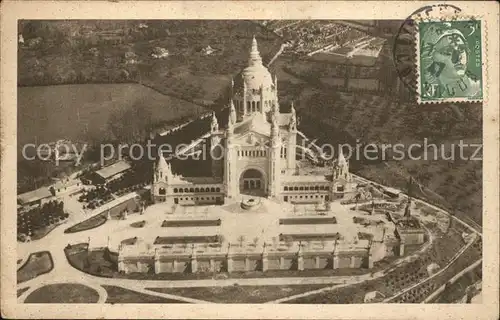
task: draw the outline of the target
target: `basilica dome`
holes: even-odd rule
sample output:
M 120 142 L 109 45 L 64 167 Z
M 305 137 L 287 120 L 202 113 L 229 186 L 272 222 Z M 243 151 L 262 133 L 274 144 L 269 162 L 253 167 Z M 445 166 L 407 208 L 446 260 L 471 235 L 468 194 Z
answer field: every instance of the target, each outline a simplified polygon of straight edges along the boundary
M 272 87 L 273 83 L 272 77 L 270 73 L 267 68 L 263 65 L 261 56 L 260 55 L 255 37 L 253 37 L 252 44 L 250 54 L 248 62 L 248 66 L 240 72 L 237 76 L 235 80 L 235 86 L 239 88 L 239 89 L 243 87 L 243 82 L 245 83 L 247 90 L 260 90 L 261 86 L 265 89 Z

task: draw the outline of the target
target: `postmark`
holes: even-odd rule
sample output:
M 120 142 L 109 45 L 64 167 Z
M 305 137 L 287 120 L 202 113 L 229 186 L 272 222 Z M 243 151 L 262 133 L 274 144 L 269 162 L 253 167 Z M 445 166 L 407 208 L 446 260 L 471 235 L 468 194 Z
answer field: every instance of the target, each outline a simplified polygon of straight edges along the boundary
M 473 19 L 453 20 L 421 21 L 417 23 L 417 86 L 419 103 L 440 102 L 482 101 L 483 95 L 482 27 L 481 21 Z

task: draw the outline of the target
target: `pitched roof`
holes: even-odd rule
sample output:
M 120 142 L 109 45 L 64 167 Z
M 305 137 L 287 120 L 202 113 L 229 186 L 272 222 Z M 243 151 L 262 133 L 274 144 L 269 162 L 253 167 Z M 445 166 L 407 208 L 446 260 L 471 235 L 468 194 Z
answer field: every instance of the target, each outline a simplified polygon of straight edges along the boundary
M 97 174 L 104 179 L 107 179 L 115 175 L 125 171 L 131 168 L 131 166 L 125 161 L 119 161 L 109 166 L 102 168 L 101 169 L 96 171 L 96 175 Z
M 16 198 L 22 202 L 20 203 L 26 204 L 30 203 L 46 198 L 51 197 L 52 195 L 48 188 L 43 187 L 38 189 L 21 194 Z

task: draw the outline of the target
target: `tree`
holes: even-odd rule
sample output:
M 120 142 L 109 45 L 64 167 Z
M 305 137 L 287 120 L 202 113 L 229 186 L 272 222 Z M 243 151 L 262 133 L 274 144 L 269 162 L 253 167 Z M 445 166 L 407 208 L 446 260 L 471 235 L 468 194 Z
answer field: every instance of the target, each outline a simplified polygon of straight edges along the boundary
M 139 101 L 126 110 L 119 110 L 111 114 L 108 121 L 108 126 L 113 136 L 118 142 L 132 144 L 143 140 L 146 136 L 152 126 L 153 122 L 152 114 L 149 108 L 148 109 L 146 104 Z
M 253 243 L 254 247 L 257 247 L 258 241 L 259 243 L 259 239 L 260 238 L 256 237 L 254 238 L 253 239 Z

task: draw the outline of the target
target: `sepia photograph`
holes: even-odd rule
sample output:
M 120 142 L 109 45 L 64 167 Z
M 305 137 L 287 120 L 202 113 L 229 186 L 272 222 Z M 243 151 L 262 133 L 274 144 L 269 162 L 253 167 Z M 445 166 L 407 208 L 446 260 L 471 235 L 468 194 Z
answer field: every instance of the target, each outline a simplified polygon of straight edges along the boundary
M 422 5 L 397 19 L 139 19 L 18 19 L 15 49 L 17 53 L 15 122 L 16 190 L 15 242 L 10 245 L 16 264 L 17 305 L 84 304 L 214 304 L 337 305 L 379 304 L 483 305 L 483 244 L 485 172 L 483 157 L 484 125 L 488 91 L 499 86 L 488 83 L 486 23 L 461 10 L 460 5 Z

